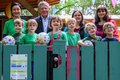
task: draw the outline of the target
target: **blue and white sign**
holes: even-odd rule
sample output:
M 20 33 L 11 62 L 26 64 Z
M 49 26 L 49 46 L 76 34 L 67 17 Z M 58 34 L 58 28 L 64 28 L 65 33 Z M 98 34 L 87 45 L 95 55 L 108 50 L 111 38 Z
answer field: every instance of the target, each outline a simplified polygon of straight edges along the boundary
M 10 78 L 14 80 L 14 79 L 17 80 L 24 80 L 22 79 L 27 80 L 27 54 L 11 54 L 10 57 Z

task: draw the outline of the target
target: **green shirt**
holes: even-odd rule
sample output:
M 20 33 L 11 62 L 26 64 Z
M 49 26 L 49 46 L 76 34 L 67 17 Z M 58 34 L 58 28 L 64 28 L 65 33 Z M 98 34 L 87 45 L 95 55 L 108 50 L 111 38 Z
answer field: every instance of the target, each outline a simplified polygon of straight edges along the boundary
M 77 46 L 79 40 L 81 39 L 79 33 L 74 32 L 76 33 L 72 34 L 68 33 L 70 32 L 66 32 L 68 41 L 68 45 L 71 46 Z
M 36 44 L 36 42 L 37 34 L 35 33 L 33 34 L 27 34 L 24 36 L 23 37 L 20 41 L 21 44 Z
M 84 41 L 86 40 L 95 41 L 101 41 L 102 38 L 99 36 L 97 36 L 94 38 L 90 36 L 86 37 L 82 40 Z
M 10 35 L 12 35 L 16 33 L 16 31 L 14 27 L 14 19 L 9 19 L 11 20 L 6 21 L 4 25 L 3 34 Z M 24 27 L 22 31 L 24 33 L 26 33 L 26 21 L 24 19 L 23 22 Z
M 66 41 L 66 45 L 68 45 L 67 38 L 67 37 L 66 33 L 61 31 L 62 32 L 57 32 L 53 34 L 53 38 L 56 39 L 57 39 L 59 34 L 60 34 L 60 39 L 58 40 L 65 40 Z M 48 34 L 50 38 L 51 41 L 52 39 L 52 32 L 49 32 Z
M 20 41 L 25 34 L 21 33 L 14 33 L 16 34 L 12 35 L 13 36 L 15 40 L 15 44 L 18 44 L 16 45 L 20 44 Z

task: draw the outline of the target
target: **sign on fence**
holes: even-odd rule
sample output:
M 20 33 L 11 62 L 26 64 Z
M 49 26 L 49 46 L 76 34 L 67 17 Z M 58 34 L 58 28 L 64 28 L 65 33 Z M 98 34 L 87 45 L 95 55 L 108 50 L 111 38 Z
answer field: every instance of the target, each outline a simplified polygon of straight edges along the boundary
M 27 78 L 27 54 L 11 54 L 10 57 L 10 78 L 12 79 L 19 80 L 23 79 L 26 80 Z

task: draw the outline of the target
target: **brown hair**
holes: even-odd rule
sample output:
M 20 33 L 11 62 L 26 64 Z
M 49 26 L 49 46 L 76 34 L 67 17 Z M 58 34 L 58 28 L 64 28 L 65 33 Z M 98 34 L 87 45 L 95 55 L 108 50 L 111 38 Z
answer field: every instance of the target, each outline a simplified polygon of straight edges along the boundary
M 17 2 L 13 2 L 11 5 L 11 13 L 13 17 L 12 10 L 12 8 L 15 6 L 19 6 L 22 11 L 22 6 L 18 3 Z
M 72 14 L 72 19 L 74 16 L 75 12 L 79 12 L 81 14 L 81 18 L 82 18 L 79 24 L 79 26 L 83 26 L 83 16 L 82 12 L 78 10 L 74 10 Z
M 58 16 L 57 15 L 53 15 L 50 21 L 50 25 L 49 26 L 51 30 L 53 28 L 51 24 L 52 24 L 52 20 L 56 20 L 60 21 L 60 27 L 61 25 L 60 30 L 63 26 L 63 22 L 62 19 Z
M 114 24 L 110 22 L 106 22 L 105 24 L 104 22 L 103 29 L 104 31 L 107 27 L 108 29 L 108 25 L 109 26 L 114 28 Z
M 98 24 L 100 21 L 100 17 L 99 19 L 98 12 L 101 10 L 105 10 L 106 14 L 103 19 L 103 20 L 107 22 L 109 19 L 108 12 L 107 8 L 103 5 L 99 5 L 96 11 L 95 16 L 95 24 Z

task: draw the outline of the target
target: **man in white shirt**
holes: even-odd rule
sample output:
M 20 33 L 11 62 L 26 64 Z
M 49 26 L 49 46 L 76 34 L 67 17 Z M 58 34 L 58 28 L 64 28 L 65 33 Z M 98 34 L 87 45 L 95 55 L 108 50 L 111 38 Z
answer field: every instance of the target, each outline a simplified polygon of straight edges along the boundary
M 49 3 L 48 3 L 45 1 L 41 1 L 38 5 L 38 11 L 40 15 L 34 19 L 36 20 L 38 24 L 38 29 L 37 27 L 36 33 L 45 32 L 47 33 L 51 31 L 50 27 L 49 29 L 49 24 L 51 17 L 49 14 L 50 10 L 50 6 Z

